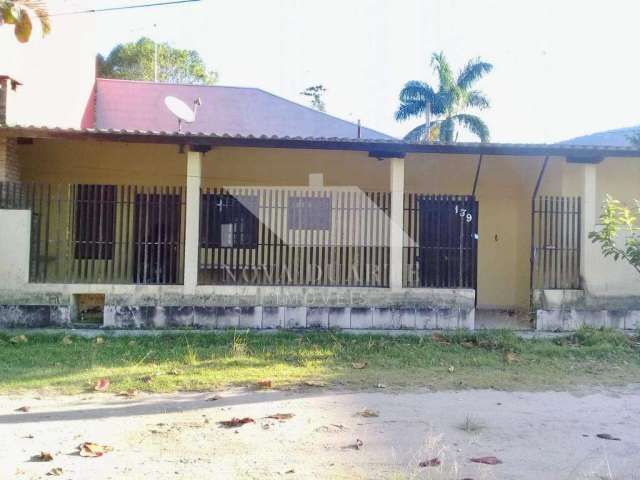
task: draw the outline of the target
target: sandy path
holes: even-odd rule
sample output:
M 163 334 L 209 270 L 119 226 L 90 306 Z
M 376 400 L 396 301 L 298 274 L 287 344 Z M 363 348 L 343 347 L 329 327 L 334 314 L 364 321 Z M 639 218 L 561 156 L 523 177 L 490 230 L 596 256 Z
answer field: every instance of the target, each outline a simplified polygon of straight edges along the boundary
M 520 392 L 472 391 L 432 393 L 424 392 L 342 392 L 317 390 L 282 392 L 223 392 L 220 401 L 206 401 L 212 394 L 141 395 L 131 400 L 108 394 L 56 397 L 0 396 L 0 478 L 56 478 L 44 476 L 53 467 L 62 467 L 64 479 L 120 479 L 371 478 L 430 478 L 515 479 L 640 478 L 640 388 L 632 387 L 580 395 L 561 392 L 524 393 Z M 83 458 L 74 453 L 78 444 L 87 440 L 111 445 L 115 450 L 100 458 Z M 216 421 L 251 416 L 257 421 L 236 429 L 220 429 Z M 469 457 L 496 455 L 504 463 L 494 466 L 471 464 Z M 486 427 L 471 434 L 458 428 L 468 415 Z M 32 462 L 29 458 L 43 450 L 54 453 L 54 462 Z M 417 462 L 437 456 L 443 462 L 439 467 L 417 468 Z M 261 418 L 274 413 L 294 413 L 292 420 L 280 421 Z M 365 408 L 380 412 L 379 417 L 364 418 L 355 414 Z M 598 439 L 597 433 L 608 433 L 622 439 L 618 441 Z M 348 448 L 358 437 L 364 444 L 360 450 Z M 24 404 L 32 408 L 27 414 L 13 411 Z

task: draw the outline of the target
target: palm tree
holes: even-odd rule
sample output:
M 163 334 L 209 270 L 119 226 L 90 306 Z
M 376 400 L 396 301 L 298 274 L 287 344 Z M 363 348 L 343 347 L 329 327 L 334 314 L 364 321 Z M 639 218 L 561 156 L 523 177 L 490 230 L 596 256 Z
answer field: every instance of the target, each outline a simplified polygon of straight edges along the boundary
M 26 43 L 30 39 L 33 28 L 33 20 L 36 19 L 41 23 L 43 34 L 48 34 L 51 28 L 49 14 L 46 6 L 46 2 L 42 0 L 0 0 L 0 27 L 4 24 L 10 25 L 14 25 L 14 34 L 17 40 L 22 43 Z
M 470 108 L 485 109 L 489 107 L 489 100 L 481 91 L 472 89 L 474 84 L 493 68 L 491 64 L 476 58 L 469 61 L 455 78 L 449 63 L 442 52 L 432 55 L 431 64 L 439 80 L 438 91 L 425 82 L 413 80 L 406 83 L 399 95 L 400 105 L 395 115 L 396 121 L 403 121 L 414 117 L 425 118 L 427 105 L 430 109 L 430 120 L 429 139 L 426 138 L 426 126 L 424 122 L 405 135 L 405 140 L 416 142 L 423 140 L 450 143 L 457 140 L 457 127 L 464 127 L 484 142 L 489 141 L 489 129 L 479 116 L 463 112 Z

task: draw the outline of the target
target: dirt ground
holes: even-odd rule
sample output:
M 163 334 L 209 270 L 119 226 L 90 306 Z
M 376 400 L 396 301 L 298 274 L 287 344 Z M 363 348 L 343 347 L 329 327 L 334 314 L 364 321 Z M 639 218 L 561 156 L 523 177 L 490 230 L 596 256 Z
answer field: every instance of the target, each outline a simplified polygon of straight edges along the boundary
M 0 479 L 57 478 L 45 475 L 55 467 L 63 468 L 60 478 L 81 479 L 304 479 L 366 478 L 395 479 L 415 478 L 444 479 L 640 479 L 640 386 L 622 388 L 583 392 L 509 392 L 482 390 L 451 392 L 405 392 L 379 388 L 369 392 L 331 391 L 313 387 L 302 391 L 237 391 L 159 395 L 142 394 L 130 399 L 107 393 L 78 396 L 0 396 Z M 108 445 L 114 449 L 99 458 L 80 457 L 76 447 L 85 440 Z M 227 430 L 216 423 L 234 417 L 252 417 L 256 422 Z M 496 456 L 502 463 L 495 466 L 471 463 L 470 457 Z M 52 453 L 53 461 L 45 462 L 30 460 L 42 451 Z M 264 418 L 277 413 L 294 413 L 287 421 Z M 440 465 L 420 468 L 419 462 L 438 457 Z M 595 436 L 604 432 L 621 440 L 606 440 Z M 366 408 L 379 416 L 357 415 Z M 24 405 L 30 407 L 28 412 L 14 411 Z M 222 398 L 208 401 L 216 393 Z M 358 438 L 363 445 L 354 447 Z

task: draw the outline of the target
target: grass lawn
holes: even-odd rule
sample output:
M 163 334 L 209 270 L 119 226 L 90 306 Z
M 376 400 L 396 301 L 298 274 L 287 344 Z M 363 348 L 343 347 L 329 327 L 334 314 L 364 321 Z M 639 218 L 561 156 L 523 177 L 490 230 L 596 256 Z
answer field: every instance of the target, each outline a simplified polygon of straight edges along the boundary
M 107 331 L 98 340 L 65 335 L 24 332 L 0 333 L 0 392 L 40 391 L 76 393 L 92 390 L 98 378 L 109 378 L 111 393 L 134 388 L 140 391 L 167 392 L 179 390 L 211 390 L 226 387 L 251 386 L 260 380 L 270 380 L 274 388 L 289 388 L 312 381 L 340 388 L 375 388 L 378 384 L 393 387 L 448 389 L 473 388 L 526 389 L 563 388 L 580 385 L 612 385 L 638 382 L 640 378 L 640 340 L 615 331 L 584 329 L 572 335 L 554 339 L 524 340 L 507 331 L 484 333 L 459 332 L 422 337 L 412 336 L 349 335 L 332 332 L 258 334 L 241 331 L 220 333 L 193 333 L 139 336 L 110 336 Z M 24 334 L 26 339 L 16 339 L 18 334 Z

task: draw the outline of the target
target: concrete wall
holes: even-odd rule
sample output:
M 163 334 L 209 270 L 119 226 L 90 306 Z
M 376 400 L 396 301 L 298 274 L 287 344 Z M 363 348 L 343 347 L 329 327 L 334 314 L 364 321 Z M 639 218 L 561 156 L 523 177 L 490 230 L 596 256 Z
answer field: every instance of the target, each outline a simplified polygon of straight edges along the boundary
M 27 210 L 8 210 L 0 209 L 0 250 L 2 257 L 2 261 L 0 261 L 0 281 L 3 289 L 7 289 L 27 283 L 29 279 L 29 255 L 31 227 L 31 212 Z

